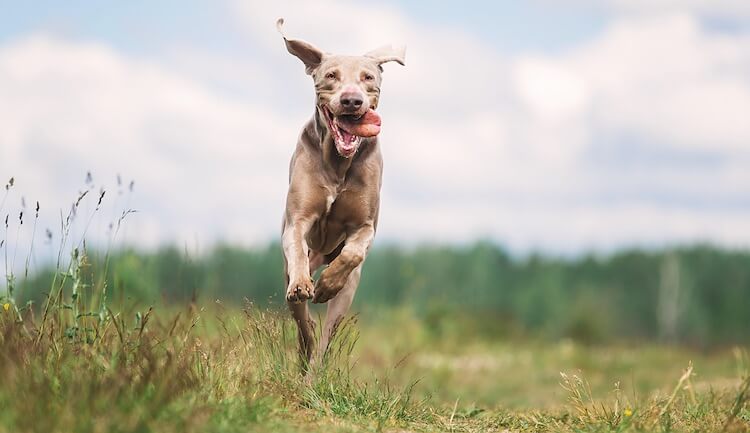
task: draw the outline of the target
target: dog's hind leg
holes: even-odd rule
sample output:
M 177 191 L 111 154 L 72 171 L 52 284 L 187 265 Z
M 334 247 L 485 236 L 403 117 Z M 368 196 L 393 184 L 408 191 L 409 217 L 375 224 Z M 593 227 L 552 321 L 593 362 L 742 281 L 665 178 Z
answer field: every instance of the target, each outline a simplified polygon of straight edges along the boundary
M 329 346 L 340 324 L 351 305 L 360 280 L 362 267 L 360 263 L 350 274 L 342 290 L 332 299 L 328 301 L 328 305 L 325 322 L 322 332 L 321 343 L 318 349 L 318 359 L 322 361 Z
M 298 330 L 299 353 L 302 364 L 303 371 L 307 371 L 311 359 L 315 350 L 315 322 L 310 315 L 307 302 L 301 303 L 287 302 L 288 306 L 296 323 Z

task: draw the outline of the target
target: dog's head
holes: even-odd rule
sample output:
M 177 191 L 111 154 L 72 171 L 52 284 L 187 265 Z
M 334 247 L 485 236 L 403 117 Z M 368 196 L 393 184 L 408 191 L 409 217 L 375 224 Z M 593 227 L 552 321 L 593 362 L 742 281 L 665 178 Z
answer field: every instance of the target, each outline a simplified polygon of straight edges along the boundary
M 284 38 L 287 49 L 291 54 L 299 58 L 305 65 L 307 74 L 312 76 L 315 84 L 317 106 L 325 120 L 326 126 L 335 143 L 338 152 L 342 157 L 351 158 L 358 149 L 363 137 L 374 137 L 380 132 L 381 120 L 376 111 L 380 94 L 382 64 L 393 60 L 404 66 L 405 58 L 405 48 L 396 49 L 390 46 L 385 46 L 369 52 L 361 56 L 346 56 L 329 54 L 302 40 L 289 40 L 282 31 L 283 19 L 278 19 L 277 28 Z

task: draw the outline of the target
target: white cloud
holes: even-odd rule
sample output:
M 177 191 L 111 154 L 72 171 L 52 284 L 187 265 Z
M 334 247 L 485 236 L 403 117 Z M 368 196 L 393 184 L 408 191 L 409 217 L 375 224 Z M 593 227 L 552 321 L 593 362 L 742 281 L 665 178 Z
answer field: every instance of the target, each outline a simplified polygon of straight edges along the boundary
M 587 83 L 582 76 L 560 64 L 547 62 L 540 59 L 523 59 L 518 62 L 514 75 L 515 83 L 521 102 L 537 115 L 546 120 L 557 121 L 565 121 L 582 113 L 590 102 L 590 95 Z
M 235 18 L 253 39 L 268 47 L 277 48 L 279 53 L 286 53 L 281 37 L 276 30 L 276 19 L 285 18 L 285 32 L 289 38 L 306 40 L 325 51 L 343 54 L 363 54 L 386 43 L 394 43 L 407 38 L 411 23 L 395 7 L 385 4 L 379 4 L 371 6 L 360 3 L 335 0 L 325 0 L 313 2 L 294 0 L 282 0 L 270 3 L 240 0 L 233 0 L 231 3 L 236 14 Z M 382 39 L 390 36 L 394 41 Z
M 750 135 L 750 123 L 742 121 L 740 113 L 747 112 L 750 108 L 748 71 L 750 67 L 750 39 L 743 37 L 731 37 L 712 35 L 702 31 L 695 19 L 685 15 L 674 15 L 668 17 L 627 21 L 616 24 L 597 42 L 583 49 L 568 59 L 593 86 L 601 97 L 597 110 L 603 125 L 614 130 L 638 132 L 675 145 L 699 148 L 744 148 Z
M 227 226 L 244 227 L 237 235 L 244 241 L 265 240 L 267 229 L 278 225 L 278 217 L 271 217 L 269 212 L 252 212 L 259 202 L 275 205 L 280 216 L 283 198 L 288 140 L 286 122 L 279 114 L 250 104 L 234 102 L 217 96 L 189 78 L 120 54 L 102 44 L 65 41 L 38 34 L 0 48 L 0 114 L 4 127 L 0 129 L 0 174 L 17 177 L 19 186 L 30 199 L 39 200 L 48 212 L 48 224 L 54 223 L 54 209 L 65 208 L 83 182 L 86 171 L 91 169 L 97 181 L 104 177 L 113 181 L 116 173 L 135 179 L 139 189 L 134 205 L 142 211 L 134 221 L 130 233 L 135 241 L 148 245 L 175 239 L 192 242 L 196 238 L 208 243 Z M 142 233 L 139 224 L 147 229 Z
M 539 116 L 579 116 L 583 114 L 595 116 L 590 126 L 615 134 L 631 133 L 646 139 L 699 149 L 744 149 L 750 136 L 750 122 L 743 121 L 743 113 L 750 112 L 750 81 L 747 73 L 750 69 L 750 38 L 717 36 L 703 33 L 696 21 L 687 15 L 674 15 L 668 17 L 628 20 L 616 23 L 597 40 L 567 54 L 555 57 L 533 56 L 521 60 L 515 68 L 521 100 Z
M 167 240 L 205 245 L 218 238 L 241 243 L 262 242 L 277 237 L 286 186 L 287 164 L 300 128 L 312 110 L 312 84 L 298 61 L 287 54 L 273 23 L 278 16 L 287 18 L 286 33 L 334 52 L 360 53 L 385 43 L 407 43 L 407 66 L 386 65 L 381 105 L 385 174 L 380 237 L 403 240 L 466 240 L 485 235 L 508 242 L 517 249 L 544 248 L 567 251 L 635 244 L 705 240 L 750 246 L 750 207 L 741 201 L 750 194 L 750 122 L 743 121 L 750 109 L 750 39 L 742 34 L 720 35 L 707 32 L 692 15 L 669 13 L 646 15 L 629 14 L 589 41 L 559 54 L 527 53 L 509 58 L 467 29 L 449 28 L 417 22 L 391 6 L 328 0 L 323 3 L 283 1 L 274 4 L 234 1 L 235 18 L 257 50 L 252 60 L 195 52 L 170 53 L 174 63 L 142 60 L 116 51 L 102 43 L 79 42 L 38 35 L 0 45 L 0 176 L 16 175 L 29 197 L 55 205 L 75 191 L 86 170 L 112 178 L 116 172 L 136 179 L 139 215 L 128 223 L 128 237 L 147 246 Z M 229 95 L 206 83 L 215 79 L 233 81 L 235 87 L 256 86 L 245 95 Z
M 750 3 L 744 0 L 568 0 L 564 2 L 570 7 L 581 7 L 602 10 L 615 19 L 627 17 L 636 18 L 673 15 L 674 14 L 689 14 L 696 17 L 722 20 L 720 21 L 741 23 L 750 16 Z M 539 0 L 544 4 L 559 6 L 560 2 L 556 0 Z
M 691 212 L 649 203 L 593 206 L 539 204 L 515 205 L 511 210 L 501 202 L 476 202 L 460 206 L 448 202 L 426 208 L 420 204 L 407 204 L 397 209 L 385 208 L 382 222 L 385 232 L 391 233 L 391 226 L 399 225 L 404 234 L 396 240 L 412 242 L 462 242 L 483 235 L 498 240 L 515 251 L 539 250 L 566 253 L 582 252 L 582 246 L 607 253 L 619 247 L 658 247 L 687 242 L 711 242 L 731 247 L 747 247 L 750 243 L 746 214 L 726 212 L 721 210 L 696 210 Z M 425 225 L 429 225 L 430 237 L 423 236 Z
M 729 17 L 733 18 L 746 17 L 750 17 L 750 4 L 744 0 L 609 0 L 608 3 L 621 12 L 626 12 L 652 15 L 656 14 L 680 12 L 692 12 L 707 16 L 716 17 Z

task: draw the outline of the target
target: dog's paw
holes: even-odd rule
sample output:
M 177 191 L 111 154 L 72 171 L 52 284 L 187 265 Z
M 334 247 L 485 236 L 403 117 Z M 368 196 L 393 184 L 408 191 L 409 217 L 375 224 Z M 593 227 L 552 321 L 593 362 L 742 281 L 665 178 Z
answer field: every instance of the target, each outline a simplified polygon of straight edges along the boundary
M 313 299 L 313 303 L 325 303 L 336 296 L 342 289 L 346 283 L 347 279 L 349 273 L 339 267 L 333 265 L 323 270 L 315 287 L 315 291 Z
M 313 298 L 315 292 L 315 288 L 311 279 L 301 279 L 292 282 L 287 288 L 286 297 L 287 302 L 296 303 L 302 303 L 309 299 Z

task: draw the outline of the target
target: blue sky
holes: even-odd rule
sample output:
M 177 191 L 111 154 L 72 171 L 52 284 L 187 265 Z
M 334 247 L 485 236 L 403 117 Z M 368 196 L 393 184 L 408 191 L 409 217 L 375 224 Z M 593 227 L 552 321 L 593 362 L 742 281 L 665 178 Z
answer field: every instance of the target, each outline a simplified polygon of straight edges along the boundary
M 486 237 L 517 251 L 543 250 L 558 253 L 702 242 L 745 248 L 750 242 L 750 6 L 745 0 L 623 0 L 412 2 L 280 1 L 272 3 L 230 0 L 212 2 L 163 1 L 159 2 L 3 2 L 0 29 L 0 178 L 17 177 L 2 212 L 15 212 L 21 200 L 42 202 L 41 226 L 57 227 L 59 214 L 82 189 L 86 171 L 93 173 L 96 187 L 112 192 L 86 237 L 106 240 L 106 227 L 124 205 L 138 208 L 119 241 L 146 247 L 172 243 L 206 247 L 217 241 L 257 246 L 276 238 L 283 204 L 287 164 L 299 129 L 312 112 L 312 86 L 298 61 L 287 54 L 273 24 L 277 16 L 287 17 L 286 32 L 333 52 L 362 53 L 384 43 L 406 43 L 408 66 L 386 65 L 381 109 L 386 166 L 379 242 L 467 242 Z M 139 185 L 130 199 L 117 195 L 116 174 Z
M 11 9 L 13 13 L 0 16 L 0 35 L 7 37 L 25 33 L 32 29 L 44 29 L 78 37 L 90 37 L 105 40 L 121 48 L 147 52 L 162 45 L 188 42 L 222 50 L 243 46 L 242 38 L 238 36 L 231 15 L 231 8 L 220 2 L 192 1 L 129 2 L 105 1 L 95 3 L 78 0 L 66 2 L 43 0 L 35 3 L 10 3 L 5 10 Z M 407 2 L 389 1 L 385 3 L 395 6 L 414 19 L 433 24 L 471 28 L 479 35 L 500 49 L 515 52 L 526 49 L 539 50 L 555 50 L 585 39 L 603 28 L 609 15 L 601 8 L 574 6 L 566 3 L 523 1 L 489 2 L 482 1 L 438 3 L 420 0 Z

